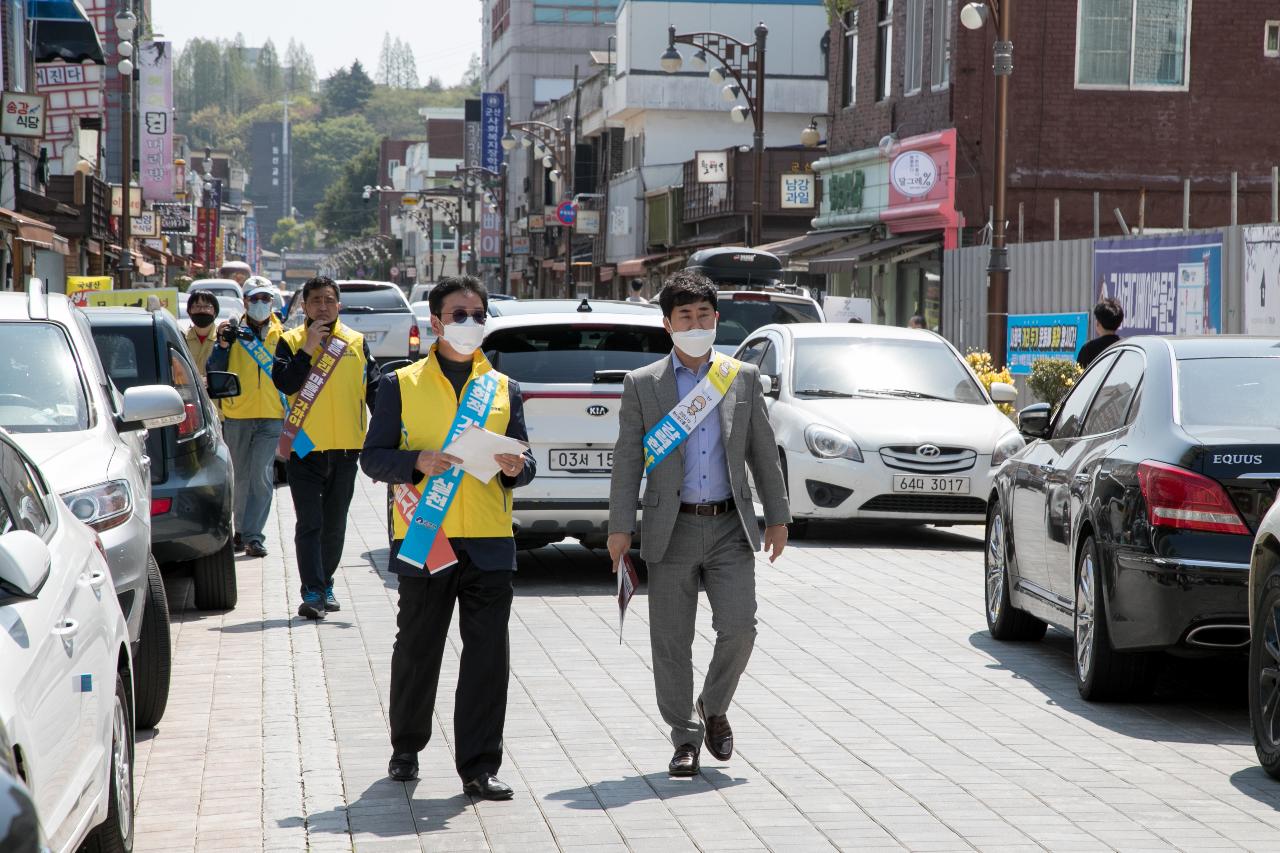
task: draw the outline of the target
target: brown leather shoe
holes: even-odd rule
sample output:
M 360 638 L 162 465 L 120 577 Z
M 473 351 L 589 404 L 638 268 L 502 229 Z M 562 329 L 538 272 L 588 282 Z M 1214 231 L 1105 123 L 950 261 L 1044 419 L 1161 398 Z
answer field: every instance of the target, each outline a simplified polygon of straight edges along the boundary
M 701 697 L 696 701 L 696 710 L 704 725 L 704 741 L 709 751 L 717 760 L 726 761 L 732 757 L 733 751 L 733 732 L 726 715 L 706 716 Z
M 669 774 L 674 777 L 691 777 L 697 775 L 700 769 L 699 758 L 699 747 L 689 744 L 684 744 L 677 748 L 669 764 Z

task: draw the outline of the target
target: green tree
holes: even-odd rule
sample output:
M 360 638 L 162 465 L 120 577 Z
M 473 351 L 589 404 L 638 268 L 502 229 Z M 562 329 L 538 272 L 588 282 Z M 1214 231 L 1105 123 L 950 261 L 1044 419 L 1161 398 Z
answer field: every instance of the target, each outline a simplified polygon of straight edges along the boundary
M 458 87 L 471 91 L 474 94 L 479 94 L 482 82 L 483 72 L 483 68 L 479 54 L 472 53 L 467 69 Z
M 304 216 L 311 216 L 324 195 L 325 189 L 339 179 L 346 164 L 379 141 L 379 135 L 362 116 L 341 116 L 313 122 L 299 122 L 292 126 L 292 144 L 294 187 L 294 204 Z M 368 183 L 377 183 L 376 177 Z
M 360 111 L 372 96 L 374 89 L 374 84 L 362 67 L 360 62 L 356 59 L 348 69 L 340 69 L 325 81 L 323 87 L 323 102 L 325 117 L 350 115 Z
M 335 246 L 347 240 L 374 233 L 378 227 L 378 202 L 376 197 L 368 200 L 363 199 L 363 188 L 377 183 L 379 167 L 378 158 L 378 146 L 374 143 L 344 165 L 339 179 L 330 185 L 317 209 L 316 219 L 324 231 L 324 241 L 327 246 Z
M 397 58 L 395 65 L 397 73 L 397 81 L 395 85 L 402 89 L 416 89 L 420 87 L 416 65 L 416 60 L 412 46 L 397 37 L 393 48 Z
M 428 77 L 428 78 L 425 88 L 428 92 L 437 93 L 444 91 L 444 87 L 442 81 L 438 76 L 433 75 Z
M 262 47 L 258 57 L 256 70 L 258 82 L 263 98 L 267 100 L 274 100 L 282 95 L 284 82 L 283 75 L 278 55 L 272 40 L 268 39 Z
M 315 90 L 318 79 L 313 58 L 305 46 L 291 38 L 286 50 L 285 63 L 287 70 L 285 80 L 288 92 L 292 95 L 305 94 L 312 94 Z
M 379 56 L 378 66 L 375 78 L 376 83 L 383 86 L 394 86 L 393 79 L 393 66 L 395 62 L 394 49 L 390 34 L 384 31 L 384 37 Z
M 317 227 L 314 222 L 308 221 L 300 222 L 290 216 L 277 221 L 275 230 L 268 242 L 268 247 L 273 251 L 279 251 L 286 247 L 293 251 L 305 251 L 315 249 L 319 242 Z

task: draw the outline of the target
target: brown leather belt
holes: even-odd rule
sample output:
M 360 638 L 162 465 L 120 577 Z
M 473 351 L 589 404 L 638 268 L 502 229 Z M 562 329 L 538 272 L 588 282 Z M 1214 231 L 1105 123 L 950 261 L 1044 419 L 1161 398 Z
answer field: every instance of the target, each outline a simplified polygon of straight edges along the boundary
M 731 498 L 723 501 L 712 503 L 681 503 L 679 510 L 682 513 L 700 516 L 717 516 L 732 511 L 736 508 L 735 501 Z

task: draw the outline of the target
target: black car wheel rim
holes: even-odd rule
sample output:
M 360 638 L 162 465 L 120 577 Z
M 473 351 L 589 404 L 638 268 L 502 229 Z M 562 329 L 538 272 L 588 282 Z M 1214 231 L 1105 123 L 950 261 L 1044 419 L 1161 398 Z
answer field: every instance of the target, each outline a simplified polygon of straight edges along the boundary
M 1085 681 L 1089 675 L 1094 656 L 1096 597 L 1097 591 L 1093 556 L 1087 553 L 1082 560 L 1077 582 L 1075 606 L 1075 651 L 1077 674 L 1081 682 Z
M 988 533 L 986 560 L 986 585 L 987 613 L 989 622 L 993 624 L 1000 618 L 1005 590 L 1005 541 L 1002 516 L 997 512 L 993 514 Z
M 1275 749 L 1280 746 L 1280 604 L 1273 604 L 1263 630 L 1263 660 L 1258 676 L 1259 702 L 1259 716 L 1261 733 L 1266 739 L 1270 748 Z

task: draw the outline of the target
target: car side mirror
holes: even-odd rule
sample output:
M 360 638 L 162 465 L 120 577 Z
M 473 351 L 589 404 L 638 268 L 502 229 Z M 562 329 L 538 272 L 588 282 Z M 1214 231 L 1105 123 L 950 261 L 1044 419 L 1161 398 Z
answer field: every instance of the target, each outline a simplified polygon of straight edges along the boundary
M 1018 393 L 1016 387 L 1008 383 L 1000 382 L 993 382 L 989 390 L 990 395 L 993 401 L 998 404 L 1007 403 L 1012 403 L 1016 400 Z
M 1019 432 L 1029 439 L 1042 439 L 1048 437 L 1050 430 L 1050 420 L 1051 408 L 1048 403 L 1037 403 L 1026 407 L 1018 412 L 1017 419 Z
M 17 590 L 22 596 L 35 597 L 49 575 L 51 567 L 51 553 L 45 542 L 34 533 L 23 530 L 15 530 L 0 537 L 0 580 Z
M 118 429 L 123 432 L 161 428 L 181 423 L 186 417 L 185 405 L 176 388 L 164 385 L 146 385 L 127 389 L 123 396 L 122 412 L 119 418 Z
M 764 395 L 771 397 L 777 397 L 780 392 L 780 386 L 779 377 L 772 375 L 761 374 L 760 378 Z
M 242 392 L 238 375 L 232 372 L 216 371 L 208 371 L 206 377 L 206 385 L 208 393 L 211 399 L 222 399 L 238 397 Z

